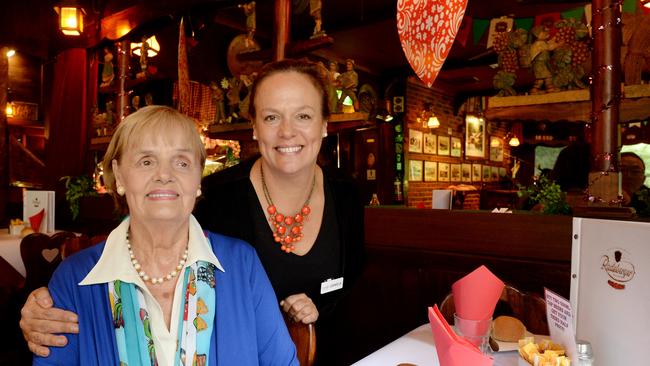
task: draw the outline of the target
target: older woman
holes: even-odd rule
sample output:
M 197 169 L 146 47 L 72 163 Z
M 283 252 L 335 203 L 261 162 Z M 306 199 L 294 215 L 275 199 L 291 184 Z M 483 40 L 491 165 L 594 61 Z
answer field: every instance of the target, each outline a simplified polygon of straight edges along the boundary
M 48 358 L 35 357 L 34 364 L 87 365 L 97 364 L 162 365 L 196 364 L 279 365 L 297 364 L 295 350 L 282 319 L 273 290 L 253 248 L 240 240 L 204 231 L 191 214 L 197 197 L 201 194 L 200 183 L 205 153 L 193 121 L 168 107 L 152 106 L 133 113 L 119 125 L 104 158 L 105 182 L 116 195 L 116 202 L 128 211 L 129 215 L 109 236 L 105 243 L 85 250 L 63 262 L 52 277 L 49 288 L 56 306 L 76 312 L 79 317 L 79 334 L 69 336 L 67 346 L 53 350 Z
M 363 207 L 355 185 L 348 180 L 322 170 L 316 163 L 322 140 L 327 134 L 327 120 L 330 114 L 327 91 L 327 81 L 323 80 L 316 64 L 304 61 L 285 60 L 265 65 L 252 86 L 249 112 L 253 121 L 253 138 L 258 141 L 261 157 L 207 177 L 203 183 L 204 194 L 194 212 L 204 228 L 242 239 L 254 246 L 267 272 L 283 310 L 295 321 L 309 323 L 317 321 L 318 341 L 317 356 L 321 364 L 335 364 L 324 358 L 339 354 L 335 314 L 336 306 L 361 272 L 363 255 Z M 47 354 L 47 348 L 40 346 L 64 343 L 65 337 L 48 334 L 54 331 L 65 332 L 74 331 L 74 315 L 51 308 L 46 290 L 37 290 L 24 306 L 21 326 L 33 352 Z

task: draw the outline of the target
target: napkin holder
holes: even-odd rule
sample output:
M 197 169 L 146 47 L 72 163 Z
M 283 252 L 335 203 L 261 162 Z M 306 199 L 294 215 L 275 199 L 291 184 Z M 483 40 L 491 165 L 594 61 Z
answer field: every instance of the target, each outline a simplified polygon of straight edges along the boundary
M 19 236 L 21 235 L 21 231 L 24 229 L 25 225 L 23 224 L 10 224 L 9 227 L 9 235 L 15 236 Z

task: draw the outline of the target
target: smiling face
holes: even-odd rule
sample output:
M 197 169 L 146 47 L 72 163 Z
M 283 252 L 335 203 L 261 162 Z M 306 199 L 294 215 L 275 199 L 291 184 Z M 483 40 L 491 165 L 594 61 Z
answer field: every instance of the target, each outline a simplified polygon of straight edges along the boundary
M 294 174 L 305 173 L 312 174 L 321 145 L 323 136 L 326 132 L 327 125 L 323 118 L 322 103 L 323 97 L 309 77 L 294 71 L 280 71 L 268 76 L 259 84 L 254 101 L 255 105 L 255 112 L 254 133 L 258 140 L 260 151 L 266 168 L 270 169 L 277 174 Z
M 174 221 L 187 220 L 194 206 L 201 177 L 201 164 L 195 151 L 188 142 L 190 138 L 179 128 L 165 129 L 163 133 L 152 133 L 145 136 L 141 141 L 135 142 L 126 147 L 119 161 L 113 160 L 112 164 L 117 186 L 123 186 L 126 191 L 125 196 L 132 219 L 147 222 Z

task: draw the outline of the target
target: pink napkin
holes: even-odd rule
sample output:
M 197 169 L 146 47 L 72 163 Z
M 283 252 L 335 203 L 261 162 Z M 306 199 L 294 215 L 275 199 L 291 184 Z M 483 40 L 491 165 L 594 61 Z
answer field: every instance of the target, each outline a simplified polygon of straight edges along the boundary
M 33 231 L 36 232 L 40 232 L 40 229 L 41 223 L 44 217 L 45 212 L 44 208 L 38 212 L 38 213 L 34 215 L 29 217 L 30 224 Z
M 482 320 L 490 318 L 493 314 L 496 305 L 500 297 L 504 287 L 504 283 L 486 268 L 482 265 L 474 271 L 457 281 L 452 286 L 452 290 L 456 312 L 461 318 L 475 320 Z
M 440 366 L 489 366 L 493 365 L 493 360 L 489 357 L 481 353 L 478 348 L 459 336 L 453 331 L 440 312 L 436 304 L 434 307 L 429 307 L 428 313 Z

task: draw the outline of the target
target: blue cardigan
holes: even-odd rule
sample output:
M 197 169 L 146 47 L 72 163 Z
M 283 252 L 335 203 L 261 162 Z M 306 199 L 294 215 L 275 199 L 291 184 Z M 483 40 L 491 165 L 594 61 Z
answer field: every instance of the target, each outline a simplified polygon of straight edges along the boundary
M 283 320 L 274 291 L 253 248 L 243 241 L 210 232 L 209 239 L 213 250 L 226 272 L 216 270 L 216 304 L 215 324 L 211 340 L 209 365 L 298 365 L 295 348 Z M 79 318 L 79 334 L 67 334 L 68 344 L 64 347 L 51 347 L 49 358 L 34 357 L 33 365 L 118 365 L 119 361 L 108 295 L 107 284 L 81 286 L 77 285 L 99 261 L 105 242 L 82 251 L 66 259 L 55 272 L 48 286 L 56 307 L 75 312 Z

